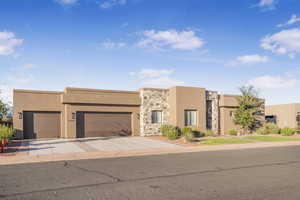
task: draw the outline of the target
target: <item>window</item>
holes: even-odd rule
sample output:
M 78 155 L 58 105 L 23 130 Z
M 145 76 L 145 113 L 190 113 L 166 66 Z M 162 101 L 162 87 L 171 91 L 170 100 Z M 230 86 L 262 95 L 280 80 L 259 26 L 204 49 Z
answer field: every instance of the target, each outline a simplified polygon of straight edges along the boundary
M 196 126 L 197 124 L 197 111 L 195 110 L 185 110 L 185 126 Z
M 158 123 L 162 123 L 162 111 L 152 111 L 151 118 L 151 120 L 153 124 Z
M 268 115 L 266 116 L 265 117 L 265 121 L 268 123 L 275 123 L 276 125 L 277 121 L 277 117 L 274 115 Z

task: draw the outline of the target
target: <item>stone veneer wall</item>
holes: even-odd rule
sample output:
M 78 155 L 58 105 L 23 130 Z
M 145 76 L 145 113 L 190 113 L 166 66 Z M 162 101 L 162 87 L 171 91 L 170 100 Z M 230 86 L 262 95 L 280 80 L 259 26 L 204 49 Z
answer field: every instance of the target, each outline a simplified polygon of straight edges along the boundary
M 207 101 L 211 101 L 211 105 L 206 107 L 208 119 L 209 118 L 212 120 L 207 119 L 207 124 L 208 122 L 211 128 L 215 133 L 219 134 L 219 96 L 217 92 L 213 91 L 206 91 L 206 99 Z
M 140 92 L 141 101 L 140 114 L 140 135 L 142 136 L 146 136 L 161 135 L 160 129 L 161 125 L 162 124 L 152 124 L 151 119 L 151 114 L 153 110 L 161 110 L 162 112 L 162 121 L 163 125 L 168 123 L 169 113 L 169 107 L 168 102 L 169 90 L 165 89 L 141 89 Z

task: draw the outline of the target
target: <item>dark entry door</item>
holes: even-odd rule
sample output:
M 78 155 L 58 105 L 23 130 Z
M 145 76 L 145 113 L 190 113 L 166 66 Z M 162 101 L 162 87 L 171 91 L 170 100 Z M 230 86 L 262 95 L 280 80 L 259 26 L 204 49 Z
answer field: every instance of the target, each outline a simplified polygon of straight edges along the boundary
M 77 116 L 76 122 L 77 130 L 77 136 L 78 138 L 85 137 L 99 137 L 120 136 L 130 136 L 132 132 L 131 125 L 131 113 L 109 113 L 87 112 L 78 112 L 76 116 Z
M 60 137 L 61 127 L 61 123 L 60 125 L 61 120 L 59 112 L 24 112 L 24 118 L 23 122 L 24 130 L 24 139 L 28 139 L 47 138 L 56 138 Z

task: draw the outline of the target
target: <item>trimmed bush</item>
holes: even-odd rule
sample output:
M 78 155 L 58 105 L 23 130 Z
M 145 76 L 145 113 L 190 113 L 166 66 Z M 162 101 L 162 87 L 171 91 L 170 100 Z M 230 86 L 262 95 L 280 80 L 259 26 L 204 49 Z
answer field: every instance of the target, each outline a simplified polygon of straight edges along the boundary
M 162 126 L 161 124 L 160 130 L 162 134 L 162 136 L 166 137 L 169 131 L 173 128 L 174 128 L 174 126 L 165 124 L 163 124 Z
M 205 135 L 206 134 L 202 132 L 195 128 L 192 129 L 192 130 L 194 137 L 204 137 Z
M 295 129 L 295 133 L 300 134 L 300 126 L 297 126 Z
M 275 134 L 279 134 L 280 130 L 276 124 L 274 123 L 265 123 L 263 126 L 258 129 L 257 130 L 256 132 L 261 135 Z
M 12 139 L 12 138 L 14 131 L 13 129 L 5 126 L 0 126 L 0 139 Z
M 162 133 L 162 135 L 166 137 L 171 140 L 174 140 L 179 138 L 181 134 L 180 133 L 180 129 L 174 126 L 170 125 L 162 125 L 160 129 Z
M 295 131 L 293 128 L 285 127 L 283 128 L 282 128 L 280 132 L 282 136 L 290 136 L 294 135 Z
M 179 138 L 181 134 L 180 133 L 180 129 L 176 128 L 178 127 L 173 127 L 172 129 L 168 131 L 167 136 L 167 138 L 171 140 L 175 140 Z
M 215 132 L 212 130 L 207 130 L 207 133 L 206 131 L 205 136 L 216 136 Z
M 181 128 L 181 133 L 184 135 L 187 133 L 193 132 L 193 129 L 189 127 L 185 127 Z
M 237 136 L 238 135 L 238 131 L 235 129 L 233 128 L 228 131 L 229 135 L 233 136 Z
M 186 141 L 192 142 L 194 139 L 194 132 L 192 128 L 188 127 L 183 127 L 181 130 L 181 132 L 184 137 Z

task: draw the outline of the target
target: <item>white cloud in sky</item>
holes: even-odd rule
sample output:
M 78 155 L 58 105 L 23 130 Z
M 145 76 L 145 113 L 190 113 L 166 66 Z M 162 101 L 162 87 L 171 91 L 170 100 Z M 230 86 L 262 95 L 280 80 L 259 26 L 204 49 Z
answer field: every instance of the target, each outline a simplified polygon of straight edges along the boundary
M 19 46 L 23 43 L 23 39 L 18 39 L 13 32 L 9 32 L 5 31 L 4 32 L 0 32 L 0 55 L 10 55 L 14 53 L 17 46 Z
M 180 81 L 173 78 L 171 78 L 171 76 L 174 72 L 174 70 L 168 69 L 142 69 L 141 71 L 137 72 L 130 72 L 130 75 L 135 77 L 138 78 L 139 81 L 141 81 L 142 85 L 146 86 L 157 87 L 167 87 L 179 85 L 183 85 L 185 83 L 182 81 Z
M 104 2 L 100 4 L 100 7 L 103 9 L 107 9 L 113 7 L 113 6 L 124 5 L 127 3 L 127 0 L 108 0 L 104 1 Z
M 54 0 L 57 2 L 62 5 L 73 5 L 79 1 L 77 0 Z
M 281 54 L 288 54 L 290 58 L 294 58 L 295 54 L 300 52 L 300 29 L 294 28 L 296 29 L 287 29 L 274 34 L 265 36 L 261 41 L 261 47 L 274 53 Z
M 252 79 L 247 82 L 248 85 L 252 85 L 257 88 L 262 89 L 268 89 L 285 88 L 291 88 L 296 86 L 296 85 L 299 81 L 296 79 L 289 77 L 282 76 L 278 75 L 279 76 L 264 75 L 266 76 L 260 76 Z
M 11 68 L 8 74 L 5 79 L 0 81 L 0 97 L 6 102 L 12 102 L 12 97 L 14 87 L 15 88 L 21 88 L 25 89 L 28 86 L 33 82 L 35 78 L 33 74 L 32 69 L 36 67 L 35 65 L 31 64 L 26 64 L 24 65 L 19 67 Z
M 123 42 L 112 42 L 111 40 L 107 40 L 103 42 L 100 44 L 101 47 L 109 49 L 120 48 L 125 47 L 127 44 Z
M 258 4 L 256 5 L 259 7 L 266 9 L 271 10 L 275 9 L 275 6 L 277 2 L 276 0 L 260 0 Z
M 143 48 L 148 48 L 153 49 L 160 50 L 164 48 L 168 48 L 180 50 L 192 50 L 200 48 L 204 45 L 204 40 L 196 35 L 195 31 L 179 31 L 172 29 L 164 31 L 151 30 L 147 30 L 142 32 L 143 37 L 139 42 L 138 40 L 137 46 Z
M 300 22 L 300 17 L 297 17 L 297 15 L 293 14 L 291 17 L 286 23 L 282 24 L 278 24 L 277 27 L 281 27 L 290 25 L 294 24 L 298 22 Z
M 269 61 L 269 58 L 267 56 L 263 56 L 255 54 L 251 55 L 245 55 L 237 57 L 233 63 L 233 65 L 244 64 L 252 64 L 261 63 L 265 63 Z

